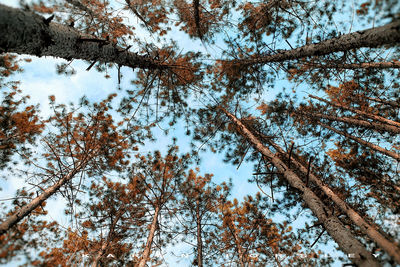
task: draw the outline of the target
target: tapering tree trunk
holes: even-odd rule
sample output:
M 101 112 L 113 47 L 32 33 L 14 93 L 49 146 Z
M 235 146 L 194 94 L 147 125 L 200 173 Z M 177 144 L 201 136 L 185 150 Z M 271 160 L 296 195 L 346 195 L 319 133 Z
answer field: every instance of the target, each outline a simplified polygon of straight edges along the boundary
M 45 18 L 30 11 L 25 11 L 13 8 L 0 4 L 0 52 L 9 52 L 39 56 L 49 56 L 61 58 L 68 60 L 77 59 L 110 63 L 114 63 L 118 65 L 134 68 L 162 69 L 167 67 L 148 58 L 129 51 L 113 44 L 106 40 L 101 40 L 89 35 L 81 33 L 75 29 L 71 27 L 57 23 L 46 21 Z
M 369 97 L 365 97 L 366 99 L 376 102 L 384 104 L 389 105 L 395 108 L 400 108 L 400 102 L 384 100 L 382 99 Z
M 358 137 L 356 137 L 347 133 L 343 131 L 341 131 L 335 128 L 325 124 L 321 122 L 317 122 L 319 125 L 338 134 L 346 137 L 360 144 L 370 148 L 373 150 L 386 155 L 395 159 L 400 162 L 400 154 L 394 152 L 383 148 L 372 143 L 366 141 Z
M 200 204 L 198 198 L 196 201 L 196 218 L 197 236 L 197 266 L 199 267 L 203 267 L 203 250 L 202 231 L 201 227 L 202 228 L 200 212 L 199 207 Z
M 51 196 L 55 193 L 65 184 L 69 181 L 80 171 L 84 168 L 89 160 L 89 156 L 81 162 L 82 163 L 77 164 L 73 170 L 72 170 L 66 175 L 59 180 L 53 185 L 48 188 L 41 194 L 35 198 L 29 203 L 20 208 L 20 209 L 0 224 L 0 236 L 4 234 L 12 227 L 28 215 L 37 208 L 45 201 Z
M 142 254 L 141 258 L 137 267 L 145 267 L 147 262 L 149 259 L 151 251 L 151 248 L 155 234 L 157 228 L 159 212 L 160 212 L 160 207 L 156 205 L 152 223 L 150 229 L 145 248 Z
M 348 217 L 360 228 L 362 232 L 366 234 L 384 250 L 400 265 L 400 250 L 398 246 L 393 242 L 388 239 L 384 236 L 373 226 L 367 223 L 361 215 L 360 215 L 348 205 L 345 202 L 317 177 L 311 172 L 308 172 L 307 168 L 305 167 L 299 162 L 292 157 L 291 156 L 290 161 L 305 175 L 309 174 L 310 180 L 316 184 Z M 288 153 L 283 150 L 280 146 L 270 140 L 268 142 L 280 153 L 289 159 Z
M 400 123 L 392 120 L 387 119 L 383 117 L 370 113 L 359 110 L 332 102 L 319 97 L 313 95 L 309 95 L 309 97 L 313 98 L 328 104 L 329 105 L 339 108 L 343 109 L 348 110 L 355 113 L 380 122 L 383 123 L 396 127 L 398 127 L 400 132 Z
M 241 267 L 245 267 L 245 265 L 244 252 L 239 239 L 237 235 L 235 227 L 234 226 L 232 230 L 231 228 L 231 232 L 234 238 L 235 243 L 239 257 L 239 266 Z
M 239 133 L 251 143 L 255 149 L 264 155 L 277 169 L 290 184 L 293 187 L 297 189 L 302 193 L 302 197 L 306 204 L 322 224 L 328 233 L 344 252 L 348 254 L 352 254 L 351 260 L 356 264 L 360 266 L 380 266 L 380 264 L 372 255 L 352 234 L 342 223 L 337 217 L 332 214 L 329 214 L 329 210 L 318 197 L 314 194 L 310 188 L 306 186 L 298 176 L 292 171 L 273 153 L 259 141 L 257 137 L 254 136 L 240 120 L 223 108 L 221 108 L 223 111 L 237 127 Z
M 113 220 L 112 219 L 108 234 L 107 235 L 107 239 L 101 247 L 99 251 L 97 253 L 93 260 L 91 267 L 97 267 L 99 262 L 101 258 L 104 254 L 108 246 L 112 240 L 115 229 L 115 227 L 120 218 L 124 212 L 124 210 L 122 209 L 120 209 Z
M 376 62 L 354 63 L 345 64 L 337 63 L 329 63 L 325 64 L 317 63 L 306 63 L 305 65 L 313 68 L 330 69 L 383 69 L 400 68 L 400 61 L 393 61 L 391 62 Z
M 399 43 L 400 39 L 400 20 L 396 20 L 396 21 L 383 26 L 346 34 L 327 40 L 319 42 L 320 43 L 306 45 L 292 50 L 278 50 L 275 54 L 267 55 L 260 55 L 250 58 L 231 61 L 231 63 L 243 66 L 257 64 L 263 64 L 303 58 L 308 57 L 325 55 L 336 52 L 343 51 L 365 47 L 375 48 L 384 45 L 394 45 Z
M 378 131 L 380 130 L 383 131 L 395 134 L 399 134 L 400 132 L 400 128 L 395 126 L 385 124 L 376 122 L 372 122 L 359 119 L 352 118 L 346 117 L 341 117 L 317 113 L 302 112 L 299 114 L 302 114 L 310 118 L 321 118 L 326 119 L 332 121 L 338 121 L 346 123 L 355 126 L 359 126 L 364 127 Z

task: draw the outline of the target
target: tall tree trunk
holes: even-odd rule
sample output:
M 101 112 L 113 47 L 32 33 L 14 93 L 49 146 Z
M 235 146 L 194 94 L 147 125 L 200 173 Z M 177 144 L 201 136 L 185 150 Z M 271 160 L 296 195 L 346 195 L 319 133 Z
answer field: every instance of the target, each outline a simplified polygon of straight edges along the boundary
M 306 63 L 303 65 L 314 68 L 329 69 L 383 69 L 400 68 L 400 61 L 392 61 L 390 62 L 376 62 L 354 63 L 345 64 L 341 63 L 329 63 L 325 64 L 317 63 Z
M 145 248 L 143 252 L 139 263 L 137 266 L 140 267 L 145 267 L 147 262 L 149 259 L 151 251 L 151 248 L 155 234 L 157 226 L 158 221 L 158 217 L 160 210 L 160 208 L 158 204 L 155 208 L 155 212 L 153 218 L 152 224 L 151 225 L 149 234 L 147 240 Z
M 378 131 L 379 130 L 395 134 L 399 134 L 400 132 L 400 128 L 395 126 L 380 123 L 376 122 L 372 122 L 354 118 L 345 117 L 341 117 L 323 114 L 319 113 L 301 112 L 299 113 L 310 118 L 316 118 L 314 117 L 326 119 L 332 121 L 338 121 L 346 123 L 352 125 L 364 127 Z
M 115 229 L 115 227 L 120 218 L 124 212 L 124 210 L 122 209 L 120 209 L 115 217 L 111 222 L 111 223 L 107 237 L 106 242 L 102 245 L 100 249 L 97 253 L 93 260 L 91 267 L 97 267 L 99 262 L 101 258 L 104 254 L 108 246 L 112 240 Z
M 389 105 L 395 108 L 400 108 L 400 102 L 385 100 L 377 98 L 367 97 L 365 97 L 366 99 L 376 102 L 384 104 Z
M 69 181 L 80 171 L 85 167 L 87 163 L 91 158 L 88 156 L 66 175 L 59 180 L 53 185 L 48 188 L 41 194 L 34 199 L 29 203 L 20 208 L 20 209 L 0 224 L 0 236 L 6 233 L 9 229 L 20 221 L 41 205 L 45 201 L 51 196 L 59 190 L 63 185 Z
M 347 133 L 325 124 L 321 122 L 317 122 L 319 125 L 338 134 L 346 137 L 358 143 L 367 147 L 371 148 L 371 149 L 386 155 L 395 159 L 400 162 L 400 154 L 394 152 L 383 148 L 372 143 L 366 141 L 358 137 L 356 137 Z
M 49 22 L 43 17 L 32 12 L 13 8 L 0 4 L 0 52 L 12 52 L 20 54 L 26 54 L 38 56 L 49 56 L 62 58 L 67 60 L 78 59 L 110 63 L 114 63 L 121 66 L 125 66 L 133 68 L 160 69 L 167 68 L 167 66 L 156 62 L 146 57 L 130 52 L 126 49 L 116 46 L 106 40 L 101 40 L 89 35 L 81 33 L 75 29 L 71 27 L 57 23 Z
M 334 202 L 358 227 L 383 249 L 400 265 L 400 250 L 395 243 L 391 241 L 384 236 L 373 226 L 367 223 L 361 215 L 360 215 L 348 205 L 345 202 L 317 177 L 311 172 L 308 172 L 307 168 L 305 167 L 299 162 L 292 157 L 291 156 L 290 161 L 305 175 L 309 174 L 310 180 L 316 184 L 326 195 L 334 201 Z M 283 150 L 280 146 L 270 140 L 267 141 L 282 155 L 289 159 L 288 153 Z
M 329 105 L 339 108 L 351 111 L 359 115 L 361 115 L 374 120 L 393 126 L 398 127 L 400 132 L 400 123 L 392 120 L 387 119 L 383 117 L 370 113 L 355 109 L 350 107 L 346 107 L 346 106 L 331 102 L 322 98 L 313 95 L 309 95 L 309 97 L 313 98 L 328 104 Z
M 278 50 L 276 54 L 266 55 L 260 55 L 256 57 L 231 61 L 232 64 L 242 65 L 243 66 L 257 64 L 264 64 L 274 62 L 284 62 L 282 61 L 297 59 L 314 56 L 319 56 L 341 51 L 347 51 L 354 49 L 365 47 L 373 48 L 385 45 L 397 44 L 400 39 L 400 20 L 396 20 L 396 21 L 383 26 L 346 34 L 314 44 L 311 44 L 290 50 Z
M 244 252 L 239 239 L 237 235 L 235 227 L 233 225 L 233 229 L 229 228 L 233 236 L 237 250 L 239 257 L 239 266 L 241 267 L 245 267 L 245 265 Z
M 239 133 L 251 143 L 255 149 L 264 155 L 277 169 L 290 184 L 293 187 L 297 189 L 302 193 L 302 197 L 306 204 L 312 211 L 323 225 L 327 232 L 345 253 L 352 254 L 351 260 L 356 264 L 360 266 L 380 266 L 380 264 L 372 255 L 352 234 L 342 223 L 337 217 L 332 214 L 329 214 L 329 210 L 310 188 L 305 185 L 301 179 L 282 162 L 279 158 L 260 142 L 258 138 L 254 136 L 252 132 L 238 119 L 224 108 L 221 108 L 223 111 L 237 127 Z
M 199 206 L 200 204 L 198 198 L 196 201 L 196 218 L 197 236 L 197 266 L 199 267 L 203 267 L 203 250 L 202 231 L 201 227 L 202 228 L 200 212 Z

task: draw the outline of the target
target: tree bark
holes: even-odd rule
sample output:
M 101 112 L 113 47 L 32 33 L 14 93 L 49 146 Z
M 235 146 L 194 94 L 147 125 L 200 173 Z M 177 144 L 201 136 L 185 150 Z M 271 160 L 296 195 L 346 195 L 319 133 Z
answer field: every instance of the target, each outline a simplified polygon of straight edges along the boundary
M 370 113 L 365 112 L 360 110 L 354 109 L 353 108 L 331 102 L 316 96 L 310 95 L 308 96 L 328 104 L 329 105 L 339 108 L 351 111 L 359 115 L 361 115 L 380 122 L 383 123 L 393 126 L 398 127 L 400 132 L 400 123 L 392 120 L 387 119 L 383 117 Z
M 202 231 L 201 226 L 202 228 L 201 219 L 199 206 L 200 204 L 198 198 L 196 201 L 196 218 L 197 236 L 197 266 L 199 267 L 203 267 L 203 246 L 202 235 Z
M 158 220 L 158 216 L 160 211 L 160 207 L 158 206 L 156 206 L 155 211 L 150 229 L 145 248 L 142 254 L 142 256 L 137 267 L 145 267 L 147 262 L 149 259 L 151 251 L 151 248 L 155 234 L 157 226 Z
M 305 65 L 313 68 L 330 69 L 383 69 L 400 68 L 400 61 L 393 61 L 391 62 L 375 62 L 353 63 L 346 64 L 338 63 L 329 63 L 325 64 L 315 63 L 306 63 Z
M 251 143 L 255 149 L 264 155 L 278 170 L 289 183 L 293 187 L 299 190 L 302 194 L 303 199 L 307 205 L 317 217 L 331 237 L 335 240 L 341 249 L 348 254 L 352 254 L 351 260 L 356 264 L 360 266 L 380 266 L 380 264 L 372 255 L 352 234 L 335 215 L 327 213 L 328 209 L 318 197 L 313 193 L 311 189 L 306 186 L 299 177 L 284 164 L 279 158 L 260 142 L 258 138 L 253 135 L 240 120 L 223 108 L 221 108 L 222 110 L 237 127 L 239 133 Z
M 389 105 L 395 108 L 400 108 L 400 103 L 395 101 L 390 101 L 377 98 L 367 97 L 365 97 L 366 99 L 376 102 L 384 104 Z
M 107 235 L 107 239 L 101 247 L 99 251 L 97 253 L 92 263 L 91 267 L 97 267 L 98 265 L 98 263 L 103 255 L 104 255 L 105 251 L 112 240 L 113 235 L 115 230 L 115 227 L 120 218 L 124 212 L 124 210 L 122 209 L 118 211 L 118 212 L 114 219 L 111 222 L 111 223 L 109 231 Z
M 346 137 L 357 142 L 358 143 L 370 148 L 375 151 L 379 152 L 395 159 L 400 162 L 400 154 L 394 152 L 383 148 L 381 147 L 366 141 L 360 138 L 354 136 L 330 126 L 325 124 L 321 122 L 317 122 L 319 125 L 338 134 Z
M 126 49 L 116 46 L 108 41 L 84 34 L 71 27 L 57 23 L 49 22 L 43 17 L 32 12 L 13 8 L 0 4 L 0 52 L 13 52 L 13 53 L 34 55 L 39 57 L 44 56 L 49 56 L 61 58 L 68 60 L 77 59 L 110 63 L 114 63 L 121 66 L 125 66 L 133 68 L 158 69 L 164 69 L 168 66 L 156 62 L 146 57 L 130 52 Z
M 63 185 L 69 181 L 80 171 L 84 168 L 89 160 L 89 157 L 87 157 L 72 170 L 68 174 L 63 177 L 56 183 L 45 190 L 42 194 L 38 196 L 29 203 L 20 208 L 17 212 L 10 216 L 4 221 L 0 225 L 0 236 L 4 234 L 12 227 L 20 221 L 38 207 L 51 196 L 59 190 Z
M 314 56 L 320 56 L 332 53 L 365 47 L 375 48 L 384 45 L 393 45 L 400 42 L 400 20 L 396 20 L 396 21 L 383 26 L 342 35 L 331 39 L 289 50 L 280 50 L 276 51 L 276 54 L 266 55 L 257 55 L 250 58 L 231 61 L 231 64 L 244 66 L 248 65 L 272 63 L 273 62 L 280 62 Z
M 361 215 L 360 215 L 348 205 L 345 202 L 317 177 L 311 172 L 309 174 L 310 180 L 316 184 L 326 195 L 334 201 L 334 202 L 358 227 L 383 249 L 400 265 L 400 250 L 395 243 L 391 241 L 384 236 L 373 226 L 367 223 Z M 308 173 L 307 168 L 305 167 L 299 162 L 292 157 L 290 159 L 293 164 L 305 175 Z M 289 158 L 288 153 L 283 150 L 280 146 L 270 140 L 267 140 L 276 150 L 287 158 Z
M 399 134 L 400 132 L 400 128 L 395 126 L 374 122 L 367 121 L 354 118 L 345 117 L 341 117 L 323 114 L 319 113 L 301 112 L 299 113 L 302 114 L 310 118 L 321 118 L 326 119 L 332 121 L 338 121 L 346 123 L 354 126 L 359 126 L 375 130 L 375 131 L 379 131 L 379 130 L 395 134 Z

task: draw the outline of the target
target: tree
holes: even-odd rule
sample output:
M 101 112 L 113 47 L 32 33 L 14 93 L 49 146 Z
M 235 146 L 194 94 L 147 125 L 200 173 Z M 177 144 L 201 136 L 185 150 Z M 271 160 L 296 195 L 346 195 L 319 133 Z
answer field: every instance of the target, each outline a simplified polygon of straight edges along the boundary
M 390 231 L 385 218 L 397 215 L 400 176 L 393 159 L 399 160 L 399 76 L 398 51 L 400 6 L 393 0 L 355 2 L 352 6 L 346 2 L 263 1 L 202 0 L 148 1 L 127 0 L 118 3 L 94 0 L 48 0 L 23 5 L 19 10 L 0 4 L 0 52 L 60 58 L 57 73 L 74 75 L 73 60 L 87 60 L 89 72 L 93 67 L 108 79 L 115 70 L 119 91 L 97 105 L 84 98 L 78 107 L 56 106 L 51 96 L 52 117 L 42 120 L 37 105 L 30 103 L 13 78 L 18 77 L 20 60 L 15 54 L 0 54 L 0 85 L 4 91 L 0 113 L 0 166 L 8 176 L 21 175 L 32 188 L 20 187 L 12 205 L 4 205 L 6 212 L 0 225 L 0 237 L 5 247 L 0 256 L 11 259 L 25 248 L 38 251 L 40 246 L 46 247 L 34 261 L 29 256 L 26 264 L 67 265 L 76 262 L 78 253 L 87 253 L 92 266 L 113 264 L 145 266 L 151 262 L 158 264 L 163 261 L 154 252 L 166 253 L 181 237 L 188 239 L 195 256 L 194 264 L 200 266 L 222 262 L 221 252 L 233 252 L 235 263 L 242 266 L 264 264 L 272 259 L 276 264 L 331 264 L 329 260 L 320 259 L 313 246 L 333 239 L 344 253 L 354 254 L 353 263 L 362 266 L 400 263 L 397 231 Z M 216 153 L 226 152 L 225 161 L 240 167 L 246 161 L 254 166 L 253 180 L 260 192 L 251 192 L 241 203 L 229 195 L 230 184 L 215 185 L 211 175 L 198 176 L 189 166 L 207 148 Z M 153 140 L 152 129 L 157 127 L 167 133 L 174 131 L 174 125 L 185 130 L 193 139 L 191 152 L 179 158 L 175 141 L 166 153 L 136 154 L 147 140 Z M 68 229 L 64 230 L 40 217 L 46 214 L 45 201 L 59 192 L 67 201 Z M 287 216 L 284 223 L 276 224 L 264 214 L 268 210 L 273 215 Z M 304 226 L 293 229 L 290 220 L 300 216 Z M 345 21 L 342 13 L 346 10 L 353 12 L 351 23 Z M 305 252 L 311 259 L 298 260 L 297 252 Z M 314 100 L 302 103 L 304 91 Z M 25 163 L 20 173 L 14 167 L 19 161 Z M 289 249 L 288 242 L 300 240 L 298 246 Z M 283 253 L 288 257 L 281 262 L 276 253 Z M 37 238 L 51 232 L 44 241 Z M 273 202 L 269 206 L 261 194 Z M 312 211 L 301 216 L 306 207 Z M 276 100 L 265 103 L 270 96 Z M 379 259 L 372 256 L 379 251 Z

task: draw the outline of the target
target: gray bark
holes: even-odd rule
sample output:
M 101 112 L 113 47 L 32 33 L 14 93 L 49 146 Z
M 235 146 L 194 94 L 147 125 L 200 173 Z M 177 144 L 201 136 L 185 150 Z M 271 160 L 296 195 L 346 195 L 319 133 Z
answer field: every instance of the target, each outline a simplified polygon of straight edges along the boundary
M 400 162 L 400 154 L 394 152 L 383 148 L 372 143 L 366 141 L 360 138 L 354 136 L 330 126 L 320 122 L 317 122 L 319 125 L 340 135 L 344 136 L 357 142 L 376 151 L 386 155 L 395 159 Z
M 111 43 L 106 40 L 101 40 L 89 35 L 81 33 L 72 27 L 52 22 L 46 22 L 44 17 L 37 15 L 30 11 L 25 11 L 13 8 L 0 4 L 0 52 L 11 52 L 21 54 L 35 55 L 39 57 L 44 56 L 48 56 L 62 58 L 67 60 L 78 59 L 103 62 L 108 63 L 114 63 L 121 66 L 125 66 L 133 68 L 158 69 L 163 69 L 168 67 L 148 58 L 128 51 Z
M 203 250 L 202 231 L 202 226 L 200 212 L 200 204 L 198 198 L 196 201 L 196 218 L 197 236 L 197 266 L 199 267 L 203 267 Z
M 372 255 L 352 234 L 337 217 L 327 211 L 329 210 L 318 197 L 314 194 L 312 190 L 305 185 L 301 179 L 282 162 L 279 158 L 260 142 L 258 138 L 253 135 L 240 120 L 223 108 L 221 108 L 223 111 L 237 127 L 240 134 L 250 142 L 256 150 L 263 154 L 277 169 L 290 184 L 293 187 L 297 189 L 302 193 L 302 197 L 306 204 L 312 211 L 323 225 L 330 236 L 336 241 L 339 246 L 345 253 L 354 255 L 355 257 L 351 257 L 352 261 L 359 266 L 381 266 L 380 264 Z
M 274 62 L 278 62 L 314 56 L 320 56 L 332 53 L 365 47 L 373 48 L 385 45 L 392 45 L 400 43 L 400 20 L 396 20 L 396 21 L 383 26 L 355 32 L 347 34 L 317 43 L 313 44 L 305 45 L 301 47 L 290 50 L 278 50 L 276 54 L 266 55 L 258 55 L 257 57 L 232 61 L 233 64 L 242 65 L 264 64 Z
M 362 216 L 360 215 L 353 209 L 334 192 L 326 185 L 316 176 L 310 172 L 309 174 L 310 180 L 316 184 L 348 217 L 366 234 L 374 241 L 392 257 L 400 265 L 400 250 L 398 246 L 393 242 L 388 239 L 384 236 L 373 226 L 366 222 Z M 291 162 L 305 175 L 308 173 L 307 168 L 302 165 L 302 164 L 293 158 L 290 158 Z M 286 156 L 287 159 L 290 156 L 279 146 L 270 140 L 268 142 L 280 153 Z

